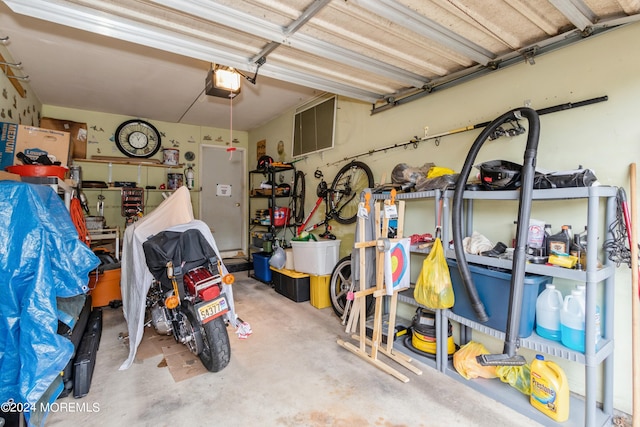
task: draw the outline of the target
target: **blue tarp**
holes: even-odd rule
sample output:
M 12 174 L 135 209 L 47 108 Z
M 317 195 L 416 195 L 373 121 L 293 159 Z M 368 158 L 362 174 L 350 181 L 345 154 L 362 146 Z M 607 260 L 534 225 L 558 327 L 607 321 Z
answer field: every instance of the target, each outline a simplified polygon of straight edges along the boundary
M 35 406 L 43 394 L 60 374 L 72 356 L 74 351 L 71 341 L 57 334 L 59 316 L 55 297 L 70 297 L 86 293 L 89 273 L 101 263 L 88 246 L 79 240 L 77 232 L 69 214 L 60 197 L 51 187 L 10 181 L 0 181 L 0 403 L 13 401 Z

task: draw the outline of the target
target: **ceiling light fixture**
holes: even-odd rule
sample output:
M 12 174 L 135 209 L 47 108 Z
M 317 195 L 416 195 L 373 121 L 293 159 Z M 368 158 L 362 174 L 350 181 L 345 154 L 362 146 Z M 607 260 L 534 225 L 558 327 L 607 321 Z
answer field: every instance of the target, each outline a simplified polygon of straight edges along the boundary
M 241 90 L 241 82 L 240 75 L 234 68 L 217 65 L 212 65 L 205 81 L 205 92 L 207 95 L 225 98 L 232 98 L 238 95 Z

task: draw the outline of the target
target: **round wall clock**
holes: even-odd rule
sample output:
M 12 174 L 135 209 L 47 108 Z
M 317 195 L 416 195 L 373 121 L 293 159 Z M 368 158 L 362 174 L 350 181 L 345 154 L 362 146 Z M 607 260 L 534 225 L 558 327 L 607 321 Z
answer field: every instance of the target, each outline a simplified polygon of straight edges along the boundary
M 159 131 L 151 124 L 145 121 L 136 119 L 126 121 L 119 125 L 115 133 L 115 143 L 118 149 L 124 154 L 129 157 L 140 158 L 149 158 L 158 152 L 161 146 L 161 137 Z

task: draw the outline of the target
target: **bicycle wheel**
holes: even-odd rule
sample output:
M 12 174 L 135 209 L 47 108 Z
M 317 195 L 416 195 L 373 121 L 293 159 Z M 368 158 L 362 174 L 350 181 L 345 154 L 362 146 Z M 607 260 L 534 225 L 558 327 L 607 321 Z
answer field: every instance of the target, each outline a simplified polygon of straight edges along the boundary
M 374 184 L 373 175 L 369 167 L 364 162 L 354 161 L 340 168 L 331 186 L 330 197 L 330 206 L 336 213 L 333 218 L 338 222 L 342 224 L 350 224 L 356 221 L 361 192 L 367 188 L 372 188 Z
M 346 305 L 348 292 L 354 291 L 351 272 L 351 256 L 349 255 L 339 260 L 332 272 L 329 287 L 329 296 L 334 311 L 338 317 L 342 318 Z M 367 316 L 371 314 L 374 307 L 374 299 L 372 295 L 366 296 Z
M 305 179 L 303 171 L 297 171 L 295 175 L 292 197 L 292 209 L 293 211 L 292 216 L 297 226 L 301 225 L 304 220 L 305 214 L 304 210 L 305 194 Z

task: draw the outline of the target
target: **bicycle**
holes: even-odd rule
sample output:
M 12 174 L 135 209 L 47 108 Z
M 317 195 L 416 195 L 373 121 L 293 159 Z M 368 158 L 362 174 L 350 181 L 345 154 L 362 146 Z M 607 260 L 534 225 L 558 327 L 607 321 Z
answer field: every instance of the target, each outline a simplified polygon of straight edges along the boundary
M 360 200 L 359 196 L 364 189 L 374 187 L 373 175 L 370 169 L 364 162 L 353 161 L 340 169 L 329 188 L 320 169 L 315 171 L 314 176 L 321 180 L 316 191 L 318 198 L 314 207 L 297 228 L 297 234 L 300 235 L 303 231 L 310 232 L 322 226 L 326 227 L 325 232 L 320 234 L 320 238 L 337 239 L 331 232 L 330 221 L 335 220 L 341 224 L 353 224 L 356 220 Z M 311 226 L 307 226 L 309 222 L 323 201 L 325 202 L 325 214 L 323 220 Z M 294 206 L 300 203 L 296 187 L 298 183 L 298 175 L 294 184 Z M 296 220 L 300 216 L 296 213 Z

